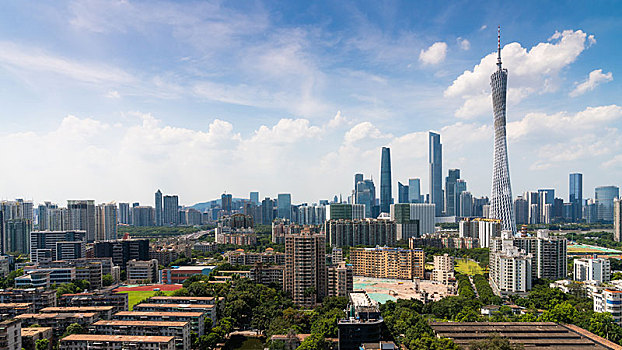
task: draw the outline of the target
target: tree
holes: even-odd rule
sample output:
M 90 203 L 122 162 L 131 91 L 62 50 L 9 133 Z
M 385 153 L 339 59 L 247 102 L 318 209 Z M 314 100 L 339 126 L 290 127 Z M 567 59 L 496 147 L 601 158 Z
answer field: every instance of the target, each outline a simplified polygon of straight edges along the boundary
M 312 334 L 305 339 L 297 349 L 298 350 L 323 350 L 327 348 L 327 344 L 325 338 L 321 335 L 312 333 Z
M 588 330 L 593 333 L 614 342 L 619 343 L 622 338 L 622 327 L 616 324 L 611 314 L 607 313 L 594 313 L 589 320 L 589 325 Z
M 113 284 L 114 283 L 114 279 L 113 279 L 112 275 L 108 274 L 106 274 L 102 276 L 102 285 L 105 286 L 109 286 Z
M 38 350 L 48 350 L 49 348 L 50 343 L 48 339 L 40 339 L 36 341 L 35 345 L 35 349 Z
M 88 330 L 83 326 L 77 323 L 72 323 L 67 327 L 65 332 L 63 336 L 66 336 L 72 334 L 84 334 L 88 333 Z
M 545 312 L 539 317 L 539 321 L 549 322 L 566 323 L 575 323 L 578 317 L 578 312 L 574 306 L 567 301 L 564 301 L 563 303 L 556 305 L 552 309 Z

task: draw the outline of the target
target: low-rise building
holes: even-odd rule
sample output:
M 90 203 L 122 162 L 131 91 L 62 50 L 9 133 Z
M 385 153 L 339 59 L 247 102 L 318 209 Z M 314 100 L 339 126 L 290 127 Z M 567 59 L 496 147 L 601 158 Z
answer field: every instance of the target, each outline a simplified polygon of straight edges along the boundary
M 49 281 L 50 285 L 58 285 L 71 282 L 77 279 L 76 273 L 76 269 L 72 267 L 43 268 L 36 266 L 30 266 L 24 268 L 25 275 L 17 278 L 27 277 L 29 275 L 36 273 L 38 274 L 49 273 Z M 16 280 L 16 286 L 19 284 Z M 20 280 L 20 286 L 22 283 Z M 36 287 L 35 285 L 32 286 Z
M 43 308 L 47 307 L 56 306 L 56 291 L 52 290 L 46 290 L 43 288 L 30 288 L 26 289 L 12 289 L 0 291 L 0 303 L 33 303 L 35 312 L 37 312 Z
M 115 306 L 70 306 L 66 307 L 50 307 L 44 308 L 39 311 L 42 313 L 96 313 L 100 319 L 108 320 L 112 318 L 113 313 L 115 309 Z
M 380 247 L 374 248 L 352 248 L 350 251 L 350 262 L 352 265 L 354 275 L 378 278 L 387 278 L 411 280 L 415 278 L 424 279 L 425 255 L 423 249 L 411 249 Z
M 20 276 L 15 278 L 15 284 L 16 288 L 42 288 L 47 289 L 51 286 L 50 276 L 50 272 L 44 271 L 32 271 L 22 276 Z
M 26 327 L 22 328 L 21 327 L 22 347 L 26 350 L 35 350 L 37 340 L 45 339 L 50 340 L 48 348 L 49 350 L 52 346 L 53 328 L 49 327 Z
M 132 284 L 143 283 L 153 283 L 158 282 L 158 261 L 154 259 L 148 260 L 134 260 L 136 259 L 128 261 L 127 266 L 127 277 L 128 283 Z
M 382 328 L 384 322 L 379 309 L 378 303 L 373 300 L 363 291 L 357 291 L 349 294 L 350 303 L 348 309 L 348 314 L 346 319 L 338 320 L 339 350 L 358 350 L 363 343 L 368 343 L 379 342 L 382 338 Z
M 123 350 L 127 349 L 146 350 L 175 350 L 175 338 L 171 336 L 143 336 L 121 335 L 107 335 L 85 334 L 72 334 L 60 340 L 59 347 L 60 350 L 88 350 L 92 349 L 105 350 Z
M 192 249 L 195 250 L 199 251 L 203 253 L 207 253 L 214 252 L 218 250 L 218 246 L 216 242 L 198 242 L 193 245 Z
M 90 306 L 114 306 L 113 313 L 121 311 L 128 311 L 128 293 L 116 293 L 109 289 L 105 290 L 98 290 L 88 293 L 66 294 L 63 295 L 58 298 L 58 306 L 64 307 L 69 306 L 83 307 Z
M 213 322 L 217 321 L 216 305 L 189 304 L 166 304 L 144 303 L 133 306 L 133 310 L 137 311 L 152 312 L 202 312 L 206 316 L 210 318 Z
M 242 249 L 232 251 L 225 253 L 225 257 L 227 258 L 229 263 L 233 265 L 246 265 L 250 266 L 259 263 L 269 264 L 284 265 L 285 263 L 285 253 L 276 252 L 271 248 L 267 248 L 265 252 L 260 253 L 252 252 L 246 252 Z
M 599 293 L 595 293 L 593 296 L 593 308 L 595 312 L 606 312 L 611 314 L 614 320 L 617 324 L 622 325 L 622 290 L 606 288 Z
M 273 283 L 281 287 L 283 286 L 283 278 L 285 266 L 281 265 L 276 265 L 266 266 L 258 262 L 250 271 L 250 279 L 257 283 L 267 285 Z
M 204 335 L 206 330 L 205 319 L 205 312 L 159 312 L 139 311 L 133 310 L 135 311 L 127 311 L 119 312 L 114 315 L 115 319 L 122 320 L 151 321 L 182 322 L 189 322 L 190 326 L 190 330 L 200 336 Z
M 177 350 L 190 350 L 191 343 L 190 336 L 190 322 L 156 321 L 145 321 L 109 320 L 100 320 L 91 325 L 90 329 L 96 334 L 117 335 L 152 336 L 173 336 L 175 339 L 175 345 Z
M 162 304 L 183 304 L 206 305 L 215 305 L 220 302 L 224 301 L 224 297 L 204 297 L 182 296 L 153 296 L 148 299 L 147 303 Z
M 214 266 L 172 266 L 174 267 L 163 269 L 162 272 L 162 283 L 169 284 L 182 284 L 185 280 L 194 275 L 203 275 L 208 276 L 211 271 L 216 267 Z
M 0 322 L 0 348 L 8 350 L 22 350 L 21 322 L 16 319 L 8 319 Z
M 24 314 L 16 316 L 15 318 L 21 321 L 24 328 L 29 327 L 33 325 L 37 325 L 45 327 L 50 327 L 53 329 L 53 333 L 55 337 L 61 336 L 69 325 L 76 323 L 86 327 L 96 321 L 98 317 L 96 313 L 39 313 L 37 314 Z
M 3 319 L 14 317 L 14 316 L 26 313 L 33 313 L 35 312 L 33 303 L 0 303 L 0 314 Z
M 598 283 L 608 283 L 611 279 L 610 263 L 608 258 L 582 258 L 580 259 L 574 259 L 573 266 L 574 264 L 574 281 L 594 281 Z

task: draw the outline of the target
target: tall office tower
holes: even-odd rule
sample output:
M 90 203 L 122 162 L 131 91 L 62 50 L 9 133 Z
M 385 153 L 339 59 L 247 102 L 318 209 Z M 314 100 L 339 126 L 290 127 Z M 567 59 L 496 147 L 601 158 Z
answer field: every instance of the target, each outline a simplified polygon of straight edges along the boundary
M 250 202 L 256 205 L 259 205 L 259 192 L 255 192 L 250 192 L 249 198 L 250 196 Z
M 375 217 L 374 212 L 375 214 L 376 201 L 376 197 L 375 186 L 372 179 L 365 179 L 358 182 L 355 190 L 355 204 L 363 204 L 365 207 L 365 218 L 371 218 Z
M 170 226 L 174 226 L 178 225 L 179 221 L 178 206 L 179 206 L 178 201 L 178 195 L 165 195 L 163 202 L 163 225 Z
M 515 215 L 515 222 L 519 225 L 529 224 L 529 208 L 528 201 L 522 197 L 518 196 L 514 203 Z
M 538 189 L 538 197 L 540 213 L 540 223 L 549 223 L 552 216 L 552 206 L 554 205 L 554 201 L 555 197 L 554 198 L 555 189 Z
M 286 258 L 284 276 L 284 290 L 290 294 L 295 304 L 303 307 L 310 308 L 314 307 L 323 297 L 327 295 L 327 281 L 326 260 L 325 256 L 326 250 L 326 240 L 325 235 L 315 233 L 308 227 L 304 227 L 300 233 L 285 235 L 285 250 Z
M 119 203 L 118 206 L 118 219 L 119 223 L 128 225 L 131 223 L 130 218 L 130 207 L 129 203 Z
M 29 219 L 12 219 L 4 222 L 4 227 L 2 239 L 2 254 L 6 254 L 14 252 L 18 252 L 24 254 L 29 254 L 30 234 L 32 225 Z
M 287 193 L 282 193 L 284 194 L 278 194 L 277 199 L 278 214 L 278 218 L 282 218 L 290 220 L 292 219 L 292 211 L 291 198 L 291 194 Z
M 149 206 L 136 206 L 132 208 L 132 225 L 135 226 L 144 227 L 153 226 L 155 222 L 154 219 L 154 211 L 153 207 Z M 179 220 L 179 214 L 178 217 Z
M 473 207 L 472 216 L 477 217 L 485 217 L 484 212 L 484 206 L 490 205 L 489 204 L 489 200 L 487 197 L 483 197 L 479 198 L 474 197 L 473 200 Z
M 582 216 L 582 202 L 583 204 L 582 188 L 583 182 L 581 173 L 571 173 L 569 176 L 569 202 L 572 207 L 572 213 L 571 217 L 573 221 L 577 221 L 581 220 Z
M 383 213 L 389 213 L 390 209 L 390 204 L 392 204 L 392 191 L 391 172 L 390 149 L 387 147 L 383 147 L 381 157 L 381 174 L 380 197 L 380 211 Z
M 460 169 L 449 169 L 448 174 L 445 180 L 445 212 L 444 210 L 446 216 L 456 216 L 457 188 L 457 180 L 460 179 Z
M 34 205 L 32 201 L 25 201 L 22 199 L 15 199 L 18 204 L 18 217 L 21 218 L 29 220 L 30 220 L 31 225 L 34 221 L 33 220 L 33 213 Z
M 354 175 L 354 189 L 356 192 L 357 184 L 360 182 L 364 180 L 364 175 L 359 173 L 358 173 Z
M 94 200 L 68 200 L 68 205 L 67 205 L 69 217 L 69 225 L 68 229 L 73 230 L 81 230 L 86 231 L 87 242 L 91 242 L 95 241 L 96 230 L 95 219 L 95 207 Z
M 162 194 L 159 188 L 155 194 L 155 226 L 162 226 L 163 224 L 163 217 L 162 198 Z
M 47 230 L 49 225 L 48 220 L 48 215 L 47 206 L 43 204 L 42 204 L 38 206 L 38 218 L 37 222 L 39 231 L 40 230 Z
M 613 222 L 613 204 L 615 198 L 619 198 L 619 188 L 616 186 L 601 186 L 595 188 L 595 196 L 597 211 L 597 219 L 602 222 L 610 223 Z
M 437 217 L 442 216 L 443 210 L 444 208 L 443 203 L 442 180 L 442 145 L 440 141 L 440 134 L 429 132 L 429 204 L 435 204 L 435 212 Z
M 96 211 L 96 240 L 111 240 L 117 238 L 117 218 L 116 205 L 113 203 L 106 204 L 101 204 L 97 206 Z
M 228 194 L 224 193 L 221 196 L 221 207 L 223 211 L 223 215 L 231 215 L 232 211 L 232 194 Z
M 460 194 L 459 199 L 460 197 L 459 203 L 460 203 L 458 215 L 461 217 L 469 217 L 473 216 L 473 197 L 471 193 L 467 191 L 462 191 Z
M 409 185 L 404 185 L 400 182 L 398 182 L 398 203 L 409 203 Z
M 507 69 L 503 69 L 501 61 L 500 32 L 499 30 L 498 41 L 498 58 L 497 63 L 498 69 L 491 77 L 491 82 L 494 117 L 495 138 L 491 203 L 490 214 L 491 218 L 500 219 L 504 229 L 516 234 L 516 225 L 514 219 L 513 201 L 510 178 L 509 166 L 507 150 L 506 129 L 506 104 L 507 82 Z
M 414 179 L 409 179 L 408 184 L 408 188 L 409 196 L 408 194 L 409 202 L 412 203 L 420 203 L 422 202 L 420 190 L 420 179 L 418 178 L 412 178 Z
M 269 198 L 270 197 L 264 197 L 266 198 L 262 201 L 261 208 L 261 221 L 263 225 L 270 225 L 274 219 L 273 208 L 274 210 L 274 201 Z
M 619 199 L 614 200 L 614 207 L 613 211 L 614 223 L 614 240 L 619 242 L 621 241 L 622 233 L 622 199 L 618 198 Z

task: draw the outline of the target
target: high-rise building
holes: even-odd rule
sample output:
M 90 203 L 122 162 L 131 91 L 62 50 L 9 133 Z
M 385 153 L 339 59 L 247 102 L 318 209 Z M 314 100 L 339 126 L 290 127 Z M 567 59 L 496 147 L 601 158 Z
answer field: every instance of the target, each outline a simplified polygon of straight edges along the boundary
M 96 207 L 96 240 L 109 240 L 117 238 L 117 215 L 116 204 L 112 203 L 106 204 L 101 204 Z
M 380 197 L 380 211 L 383 213 L 389 213 L 390 208 L 390 204 L 392 204 L 392 191 L 391 170 L 390 149 L 387 147 L 383 147 L 381 157 L 381 174 Z
M 159 188 L 155 194 L 155 226 L 162 226 L 163 224 L 163 213 L 162 194 Z
M 131 208 L 132 218 L 132 226 L 144 227 L 153 226 L 154 224 L 154 211 L 153 207 L 149 206 L 136 206 Z
M 369 246 L 383 245 L 394 246 L 396 243 L 396 226 L 395 221 L 379 219 L 360 219 L 356 220 L 340 219 L 326 220 L 325 230 L 331 246 L 336 247 L 364 245 Z
M 119 203 L 118 206 L 118 219 L 120 224 L 124 224 L 128 225 L 131 224 L 130 215 L 130 207 L 129 203 Z
M 493 242 L 490 246 L 490 261 L 489 266 L 490 275 L 489 279 L 492 290 L 496 295 L 503 296 L 514 295 L 512 294 L 526 295 L 532 287 L 532 271 L 533 255 L 526 252 L 520 249 L 513 244 L 512 235 L 511 231 L 504 231 L 504 237 L 493 238 Z
M 473 197 L 471 193 L 467 191 L 462 191 L 459 196 L 460 200 L 459 201 L 460 205 L 459 206 L 458 216 L 463 217 L 469 217 L 473 216 Z
M 519 225 L 524 225 L 529 223 L 529 208 L 528 201 L 521 196 L 518 196 L 514 203 L 515 215 L 515 222 Z
M 127 240 L 117 240 L 96 242 L 94 246 L 94 255 L 98 258 L 111 258 L 114 264 L 121 267 L 122 270 L 126 270 L 126 266 L 127 262 L 134 259 L 137 260 L 149 260 L 149 239 L 129 239 Z
M 616 186 L 600 186 L 595 188 L 595 197 L 597 209 L 597 216 L 598 220 L 602 222 L 609 223 L 613 222 L 613 204 L 615 198 L 619 198 L 619 188 Z
M 582 217 L 582 209 L 583 197 L 582 193 L 583 181 L 581 173 L 571 173 L 569 176 L 569 202 L 572 207 L 572 221 L 579 221 Z
M 442 255 L 434 255 L 434 267 L 432 280 L 440 282 L 446 284 L 452 279 L 454 279 L 454 257 L 448 254 Z
M 325 235 L 315 233 L 305 226 L 300 233 L 285 235 L 285 251 L 286 257 L 284 277 L 284 290 L 290 294 L 294 303 L 300 306 L 310 308 L 314 307 L 318 301 L 327 295 L 327 274 L 325 252 L 326 254 L 326 240 Z
M 459 226 L 459 236 L 462 238 L 479 238 L 479 243 L 481 248 L 487 248 L 490 246 L 492 239 L 501 236 L 501 228 L 502 226 L 500 220 L 496 219 L 476 218 L 471 219 L 465 219 L 460 221 Z
M 177 226 L 179 223 L 179 200 L 177 195 L 165 195 L 163 199 L 163 225 L 170 226 Z
M 24 254 L 29 254 L 30 250 L 30 236 L 32 224 L 29 219 L 12 219 L 4 222 L 2 249 L 2 254 L 6 254 L 14 252 L 18 252 Z
M 404 185 L 400 182 L 398 182 L 398 203 L 409 203 L 409 185 Z
M 420 179 L 418 178 L 412 178 L 414 179 L 409 179 L 408 184 L 408 194 L 409 192 L 408 198 L 410 203 L 419 203 L 423 202 L 420 189 Z
M 565 237 L 561 236 L 550 236 L 548 230 L 538 230 L 536 237 L 513 237 L 512 243 L 523 251 L 532 255 L 534 259 L 532 263 L 532 279 L 546 279 L 555 280 L 567 278 L 567 241 Z
M 606 283 L 611 280 L 610 261 L 606 258 L 583 258 L 579 259 L 574 259 L 573 265 L 574 269 L 574 281 L 595 281 L 599 283 Z
M 81 247 L 80 252 L 74 252 L 73 257 L 80 258 L 86 257 L 85 252 L 86 231 L 33 231 L 30 235 L 30 253 L 32 262 L 40 262 L 56 260 L 62 260 L 62 256 L 59 257 L 59 252 L 63 252 L 57 248 L 59 248 L 59 243 L 64 243 L 81 242 L 80 247 Z
M 221 207 L 223 211 L 223 215 L 231 215 L 232 213 L 232 194 L 228 194 L 224 193 L 221 196 Z
M 354 275 L 367 277 L 400 279 L 411 280 L 415 278 L 423 279 L 425 270 L 425 255 L 423 250 L 418 248 L 411 249 L 379 247 L 373 248 L 352 248 L 350 251 L 350 262 L 353 267 Z
M 278 194 L 277 201 L 278 214 L 278 218 L 282 218 L 290 220 L 292 219 L 292 211 L 291 198 L 291 194 L 287 193 L 280 193 L 282 194 Z
M 86 231 L 87 242 L 94 242 L 96 233 L 95 216 L 95 207 L 94 200 L 68 200 L 69 227 L 70 230 L 82 230 Z
M 356 193 L 357 184 L 362 181 L 363 181 L 364 177 L 364 175 L 360 173 L 356 173 L 354 176 L 354 190 Z
M 506 104 L 507 82 L 507 69 L 502 68 L 501 57 L 500 34 L 499 32 L 498 43 L 498 48 L 497 71 L 492 74 L 491 78 L 492 98 L 493 102 L 494 118 L 495 140 L 494 147 L 492 189 L 490 211 L 490 217 L 496 219 L 500 219 L 504 229 L 516 234 L 516 226 L 514 216 L 512 191 L 511 186 L 507 149 L 506 128 Z
M 250 196 L 250 202 L 256 205 L 259 205 L 259 192 L 255 192 L 250 192 L 249 198 Z
M 343 262 L 337 262 L 339 263 L 334 263 L 327 268 L 327 296 L 338 296 L 347 297 L 353 290 L 353 271 L 352 266 Z
M 261 221 L 263 225 L 270 225 L 274 219 L 274 201 L 268 197 L 264 197 L 266 198 L 262 201 L 261 208 L 261 216 L 262 220 Z
M 614 240 L 618 242 L 622 241 L 621 240 L 622 234 L 622 199 L 619 198 L 615 200 L 614 201 L 613 217 L 614 223 Z
M 442 145 L 440 141 L 440 134 L 429 132 L 429 204 L 435 204 L 435 216 L 442 216 L 444 206 L 443 203 L 442 180 Z
M 357 220 L 365 218 L 365 206 L 362 204 L 331 204 L 326 207 L 326 220 L 344 219 L 347 220 Z
M 374 210 L 376 206 L 376 197 L 375 186 L 372 179 L 364 179 L 357 182 L 355 190 L 354 199 L 354 204 L 361 204 L 365 206 L 364 218 L 372 218 L 377 217 L 376 210 Z
M 456 212 L 458 196 L 457 182 L 460 177 L 460 169 L 449 169 L 448 174 L 445 181 L 445 216 L 455 216 Z

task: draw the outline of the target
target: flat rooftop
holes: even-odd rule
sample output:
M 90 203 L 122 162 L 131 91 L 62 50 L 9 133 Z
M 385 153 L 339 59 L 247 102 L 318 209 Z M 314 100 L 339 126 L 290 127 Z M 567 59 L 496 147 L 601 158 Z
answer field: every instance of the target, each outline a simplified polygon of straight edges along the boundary
M 32 336 L 41 333 L 50 331 L 54 328 L 50 327 L 27 327 L 25 328 L 21 328 L 21 336 L 24 337 Z
M 134 309 L 139 308 L 177 308 L 182 309 L 186 308 L 191 309 L 211 309 L 215 308 L 215 305 L 193 304 L 166 304 L 146 303 L 142 303 L 134 306 Z
M 175 339 L 171 336 L 142 336 L 120 335 L 106 335 L 84 334 L 73 334 L 61 339 L 61 342 L 66 341 L 96 341 L 119 342 L 128 342 L 153 343 L 167 343 Z
M 0 308 L 22 308 L 29 307 L 34 304 L 30 303 L 0 303 Z
M 49 313 L 58 312 L 56 313 L 65 312 L 69 312 L 92 311 L 100 312 L 105 311 L 110 311 L 116 308 L 113 306 L 90 306 L 74 307 L 68 306 L 70 307 L 47 307 L 40 310 L 44 313 Z
M 181 322 L 159 321 L 142 321 L 130 320 L 132 321 L 124 320 L 99 320 L 92 325 L 97 326 L 131 326 L 140 327 L 144 326 L 149 327 L 182 327 L 186 326 L 189 322 Z
M 377 302 L 376 302 L 369 297 L 366 292 L 351 292 L 349 295 L 351 303 L 357 308 L 362 307 L 377 308 L 378 306 Z
M 190 301 L 194 300 L 201 301 L 211 301 L 216 299 L 221 300 L 225 299 L 223 298 L 225 297 L 201 297 L 181 296 L 154 296 L 149 298 L 149 300 L 171 300 Z
M 46 313 L 30 314 L 26 313 L 28 314 L 23 314 L 15 316 L 16 319 L 55 319 L 76 318 L 91 318 L 97 315 L 94 313 Z
M 526 349 L 535 350 L 578 350 L 582 349 L 605 350 L 622 349 L 622 347 L 596 335 L 578 327 L 562 325 L 552 322 L 522 322 L 518 323 L 508 322 L 430 322 L 430 326 L 438 336 L 452 339 L 457 345 L 466 346 L 476 341 L 482 340 L 494 335 L 498 335 L 507 339 L 514 344 L 523 344 Z
M 114 316 L 142 316 L 165 317 L 177 317 L 181 316 L 186 317 L 200 317 L 204 315 L 202 312 L 158 312 L 136 311 L 122 311 L 115 314 Z

